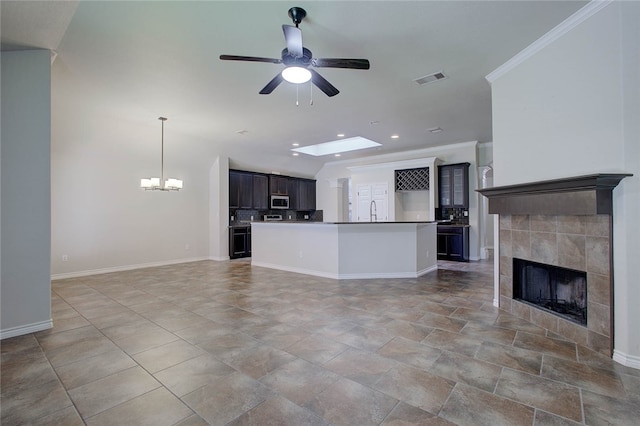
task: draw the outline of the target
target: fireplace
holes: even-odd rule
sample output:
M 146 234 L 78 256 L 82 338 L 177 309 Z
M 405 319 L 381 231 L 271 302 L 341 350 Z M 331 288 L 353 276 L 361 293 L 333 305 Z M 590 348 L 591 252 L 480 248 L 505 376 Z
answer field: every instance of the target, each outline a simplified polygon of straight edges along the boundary
M 525 302 L 564 318 L 582 325 L 587 326 L 587 276 L 586 272 L 521 259 L 513 258 L 513 299 Z
M 504 310 L 553 333 L 611 357 L 613 349 L 613 212 L 612 191 L 627 174 L 598 174 L 562 179 L 483 189 L 478 191 L 489 199 L 489 214 L 499 214 L 498 268 L 496 284 L 498 296 L 494 303 Z M 526 280 L 533 280 L 534 284 L 522 285 Z

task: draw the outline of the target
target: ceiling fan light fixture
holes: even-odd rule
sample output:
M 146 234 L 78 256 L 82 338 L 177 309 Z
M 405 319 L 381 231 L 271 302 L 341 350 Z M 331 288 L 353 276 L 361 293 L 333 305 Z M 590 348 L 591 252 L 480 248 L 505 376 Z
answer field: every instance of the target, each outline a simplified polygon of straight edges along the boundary
M 299 84 L 307 82 L 311 79 L 311 72 L 306 68 L 295 66 L 291 66 L 284 69 L 281 74 L 284 79 L 290 83 Z

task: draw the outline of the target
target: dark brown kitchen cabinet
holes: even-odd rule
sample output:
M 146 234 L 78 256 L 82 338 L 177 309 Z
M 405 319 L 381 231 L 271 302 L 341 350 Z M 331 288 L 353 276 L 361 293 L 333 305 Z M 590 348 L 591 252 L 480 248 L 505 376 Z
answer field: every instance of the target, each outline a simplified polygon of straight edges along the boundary
M 298 179 L 298 191 L 297 210 L 305 211 L 316 210 L 316 181 L 308 179 Z
M 441 260 L 449 260 L 467 262 L 469 261 L 469 226 L 464 226 L 446 225 L 446 226 L 437 226 L 437 258 Z
M 438 167 L 438 176 L 439 202 L 440 208 L 468 208 L 469 202 L 469 169 L 470 163 L 460 163 L 456 164 L 444 165 Z
M 284 176 L 274 175 L 269 175 L 269 186 L 271 195 L 288 195 L 288 181 L 290 179 Z
M 289 197 L 289 210 L 299 210 L 299 193 L 298 195 L 299 187 L 299 179 L 295 178 L 287 178 L 287 193 Z
M 267 175 L 263 174 L 233 170 L 229 170 L 229 208 L 238 209 L 268 209 L 268 179 Z
M 229 171 L 229 208 L 245 208 L 249 209 L 253 207 L 253 174 L 237 171 Z
M 251 226 L 234 226 L 229 229 L 229 255 L 231 259 L 246 257 L 251 257 Z
M 269 208 L 269 195 L 268 180 L 268 176 L 263 174 L 253 174 L 253 192 L 252 190 L 253 197 L 252 203 L 254 209 L 261 210 L 265 210 Z

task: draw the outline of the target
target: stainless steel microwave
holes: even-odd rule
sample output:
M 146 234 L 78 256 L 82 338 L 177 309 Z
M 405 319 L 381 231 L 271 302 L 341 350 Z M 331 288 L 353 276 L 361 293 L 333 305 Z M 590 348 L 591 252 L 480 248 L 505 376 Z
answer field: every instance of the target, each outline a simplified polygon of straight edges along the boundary
M 289 207 L 289 196 L 288 196 L 271 195 L 270 200 L 270 208 L 273 209 L 288 209 Z

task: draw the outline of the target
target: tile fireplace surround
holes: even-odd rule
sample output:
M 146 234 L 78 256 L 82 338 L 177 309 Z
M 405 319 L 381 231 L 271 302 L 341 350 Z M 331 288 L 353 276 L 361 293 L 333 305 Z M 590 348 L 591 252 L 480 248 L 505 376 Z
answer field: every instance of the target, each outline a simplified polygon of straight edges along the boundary
M 611 357 L 613 348 L 613 250 L 612 191 L 626 174 L 598 174 L 557 180 L 483 189 L 478 191 L 489 199 L 489 214 L 499 214 L 499 307 L 550 331 Z M 583 326 L 532 305 L 513 299 L 513 262 L 516 258 L 587 272 L 587 325 Z

